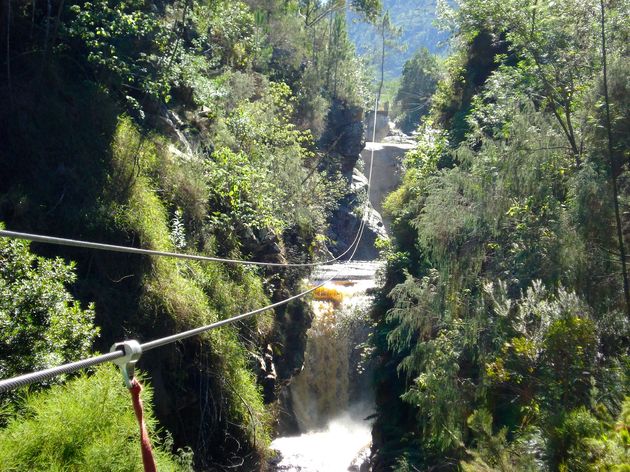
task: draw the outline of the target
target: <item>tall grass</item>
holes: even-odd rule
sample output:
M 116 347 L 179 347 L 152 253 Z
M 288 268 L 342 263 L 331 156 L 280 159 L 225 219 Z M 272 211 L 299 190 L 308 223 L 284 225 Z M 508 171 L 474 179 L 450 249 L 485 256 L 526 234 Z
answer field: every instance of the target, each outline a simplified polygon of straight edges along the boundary
M 0 431 L 0 471 L 78 471 L 116 471 L 125 472 L 142 471 L 138 426 L 134 414 L 129 393 L 123 384 L 121 374 L 112 364 L 98 367 L 93 376 L 85 374 L 61 386 L 54 386 L 49 390 L 24 397 L 24 411 L 10 420 L 6 428 Z M 151 434 L 158 471 L 187 471 L 192 470 L 190 453 L 181 452 L 177 455 L 171 454 L 169 442 L 160 442 L 156 433 L 156 422 L 151 411 L 152 389 L 145 381 L 142 396 L 145 407 L 145 417 Z

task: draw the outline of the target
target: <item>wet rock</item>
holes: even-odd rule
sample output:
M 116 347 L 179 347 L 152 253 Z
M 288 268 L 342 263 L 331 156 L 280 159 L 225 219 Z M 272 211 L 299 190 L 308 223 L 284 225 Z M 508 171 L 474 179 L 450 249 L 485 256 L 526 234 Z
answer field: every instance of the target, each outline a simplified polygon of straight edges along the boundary
M 243 251 L 252 255 L 252 259 L 265 262 L 286 263 L 286 259 L 284 255 L 283 245 L 281 237 L 271 230 L 267 229 L 254 230 L 249 225 L 241 225 L 238 229 Z
M 271 345 L 267 344 L 264 353 L 261 355 L 253 354 L 256 361 L 256 372 L 259 386 L 261 385 L 263 392 L 263 397 L 266 404 L 271 403 L 277 399 L 276 393 L 277 389 L 277 382 L 278 378 L 274 362 L 273 353 Z
M 402 178 L 402 163 L 405 153 L 414 147 L 414 144 L 407 139 L 400 137 L 390 137 L 385 142 L 379 143 L 368 143 L 361 155 L 367 174 L 370 163 L 373 157 L 372 170 L 372 180 L 370 188 L 370 200 L 379 214 L 383 209 L 383 203 L 388 195 L 400 185 Z M 384 222 L 386 228 L 389 228 L 390 223 L 385 217 Z
M 368 140 L 373 142 L 373 135 L 375 131 L 374 141 L 379 142 L 381 141 L 390 134 L 392 128 L 389 119 L 388 112 L 379 110 L 376 116 L 376 130 L 374 130 L 374 110 L 367 112 L 366 122 L 365 126 L 367 131 Z
M 272 450 L 275 454 L 269 458 L 267 462 L 269 467 L 270 472 L 271 471 L 275 471 L 280 470 L 278 467 L 283 458 L 280 452 L 276 450 Z
M 147 119 L 156 129 L 176 143 L 178 148 L 182 150 L 185 154 L 192 155 L 193 153 L 193 147 L 190 141 L 183 131 L 187 125 L 184 122 L 176 113 L 165 106 L 161 106 L 159 109 L 155 110 L 155 114 L 148 115 Z
M 336 245 L 331 249 L 335 257 L 343 253 L 351 246 L 354 241 L 360 226 L 362 215 L 365 220 L 365 229 L 359 245 L 354 256 L 354 260 L 375 260 L 379 254 L 374 245 L 377 238 L 388 238 L 387 234 L 381 215 L 369 204 L 367 209 L 364 213 L 364 200 L 367 187 L 367 178 L 355 168 L 352 175 L 351 193 L 341 204 L 332 217 L 327 235 L 331 241 L 335 241 Z
M 367 444 L 361 449 L 348 468 L 348 471 L 353 472 L 367 472 L 371 471 L 370 455 L 371 453 L 371 445 Z

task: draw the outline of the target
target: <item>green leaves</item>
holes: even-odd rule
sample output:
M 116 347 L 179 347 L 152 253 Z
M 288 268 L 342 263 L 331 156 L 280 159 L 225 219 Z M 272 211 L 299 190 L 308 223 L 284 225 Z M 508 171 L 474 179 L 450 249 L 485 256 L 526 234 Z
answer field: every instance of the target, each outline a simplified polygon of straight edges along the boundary
M 375 21 L 377 17 L 380 13 L 382 8 L 381 0 L 351 0 L 351 6 L 357 11 L 363 14 L 367 19 L 371 21 Z
M 404 64 L 400 86 L 396 94 L 395 101 L 402 114 L 398 119 L 402 130 L 407 133 L 414 131 L 420 123 L 421 118 L 429 112 L 431 104 L 431 99 L 436 89 L 440 73 L 436 57 L 430 54 L 426 48 L 422 48 L 410 59 Z
M 55 386 L 50 390 L 27 396 L 22 414 L 11 419 L 6 427 L 0 431 L 0 472 L 32 471 L 57 471 L 134 472 L 143 470 L 138 437 L 138 425 L 134 415 L 130 396 L 123 384 L 119 370 L 112 364 L 98 367 L 93 375 L 84 374 L 62 386 Z M 189 450 L 172 453 L 172 438 L 161 441 L 151 407 L 153 390 L 140 376 L 143 386 L 144 417 L 150 431 L 156 462 L 160 471 L 181 472 L 192 470 L 192 454 Z
M 211 64 L 216 63 L 229 66 L 234 69 L 247 69 L 254 61 L 261 48 L 261 38 L 258 32 L 255 17 L 249 7 L 244 2 L 220 0 L 209 2 L 193 2 L 192 21 L 199 35 L 193 42 L 197 53 L 205 56 Z
M 384 369 L 407 374 L 398 384 L 404 405 L 418 415 L 414 422 L 388 420 L 387 407 L 403 408 L 391 400 L 381 406 L 384 437 L 393 426 L 414 432 L 427 459 L 417 462 L 418 469 L 448 465 L 444 457 L 462 457 L 462 443 L 467 457 L 459 462 L 465 470 L 607 470 L 602 464 L 619 464 L 621 435 L 611 441 L 588 438 L 602 433 L 602 421 L 616 414 L 627 391 L 625 359 L 628 353 L 626 323 L 622 323 L 618 249 L 612 238 L 613 221 L 606 175 L 601 98 L 601 52 L 597 37 L 598 1 L 461 0 L 459 9 L 448 12 L 459 28 L 446 78 L 437 86 L 431 119 L 422 128 L 417 148 L 407 154 L 402 187 L 387 198 L 386 210 L 394 219 L 394 242 L 391 253 L 403 252 L 411 257 L 406 266 L 416 275 L 391 288 L 401 274 L 390 274 L 386 287 L 392 299 L 392 310 L 380 315 L 378 328 L 388 343 L 381 354 Z M 617 91 L 611 101 L 614 165 L 625 212 L 627 205 L 626 159 L 622 154 L 627 133 L 621 133 L 626 85 L 616 59 L 610 60 L 609 81 Z M 628 33 L 628 23 L 622 26 L 615 17 L 623 7 L 617 2 L 608 2 L 610 23 L 606 23 L 609 57 L 622 57 L 627 51 L 620 38 Z M 391 440 L 383 448 L 401 447 L 400 458 L 406 454 L 405 439 Z
M 146 7 L 142 0 L 135 0 L 123 3 L 111 0 L 95 0 L 81 4 L 74 4 L 68 7 L 70 14 L 62 29 L 62 34 L 70 47 L 83 49 L 86 61 L 90 64 L 96 74 L 111 87 L 116 90 L 124 89 L 126 94 L 131 90 L 139 90 L 155 98 L 163 99 L 167 97 L 169 88 L 158 67 L 159 57 L 168 51 L 167 33 L 160 19 Z
M 210 201 L 213 212 L 211 218 L 212 223 L 228 230 L 236 230 L 236 225 L 241 224 L 255 229 L 272 228 L 279 229 L 281 222 L 274 211 L 277 196 L 280 191 L 274 188 L 264 167 L 259 165 L 242 152 L 235 153 L 226 148 L 221 148 L 214 153 L 211 159 L 207 160 L 205 164 L 205 175 L 211 194 Z
M 48 259 L 30 254 L 28 243 L 18 240 L 0 238 L 0 377 L 5 378 L 54 366 L 79 359 L 89 354 L 92 344 L 99 331 L 93 324 L 94 314 L 93 304 L 84 310 L 67 290 L 67 286 L 75 282 L 74 266 L 59 259 Z

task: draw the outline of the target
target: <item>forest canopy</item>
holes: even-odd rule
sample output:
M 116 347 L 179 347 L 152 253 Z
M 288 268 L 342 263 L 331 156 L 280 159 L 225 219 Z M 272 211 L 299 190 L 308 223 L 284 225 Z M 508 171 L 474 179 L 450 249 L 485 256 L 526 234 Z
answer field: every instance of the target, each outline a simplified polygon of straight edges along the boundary
M 452 53 L 419 130 L 417 146 L 405 156 L 403 184 L 384 203 L 393 223 L 394 242 L 387 252 L 388 272 L 373 316 L 377 325 L 374 342 L 380 365 L 376 380 L 379 416 L 375 429 L 376 470 L 561 470 L 625 470 L 630 462 L 627 439 L 629 316 L 627 262 L 629 190 L 628 131 L 628 38 L 630 22 L 628 1 L 589 1 L 543 2 L 534 0 L 492 1 L 461 0 L 452 8 L 443 8 L 441 22 L 450 29 Z

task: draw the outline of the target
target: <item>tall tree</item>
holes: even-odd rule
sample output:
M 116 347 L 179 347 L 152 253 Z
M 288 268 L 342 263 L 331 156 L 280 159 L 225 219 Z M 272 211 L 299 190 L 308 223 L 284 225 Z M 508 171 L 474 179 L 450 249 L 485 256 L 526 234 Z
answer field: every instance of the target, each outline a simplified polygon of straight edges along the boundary
M 600 0 L 600 21 L 601 41 L 602 75 L 605 111 L 605 123 L 607 139 L 607 151 L 609 162 L 609 168 L 611 184 L 617 236 L 623 282 L 624 294 L 626 306 L 626 314 L 630 319 L 630 292 L 626 260 L 626 252 L 623 235 L 619 204 L 619 197 L 617 177 L 618 171 L 614 158 L 613 149 L 613 142 L 610 111 L 610 102 L 608 90 L 607 58 L 605 8 L 604 0 Z
M 435 91 L 439 77 L 439 69 L 436 57 L 429 52 L 427 48 L 422 48 L 409 60 L 404 65 L 401 79 L 401 83 L 396 95 L 395 100 L 401 114 L 399 120 L 402 130 L 409 133 L 415 129 L 420 122 L 421 117 L 429 112 L 431 101 L 431 97 Z

